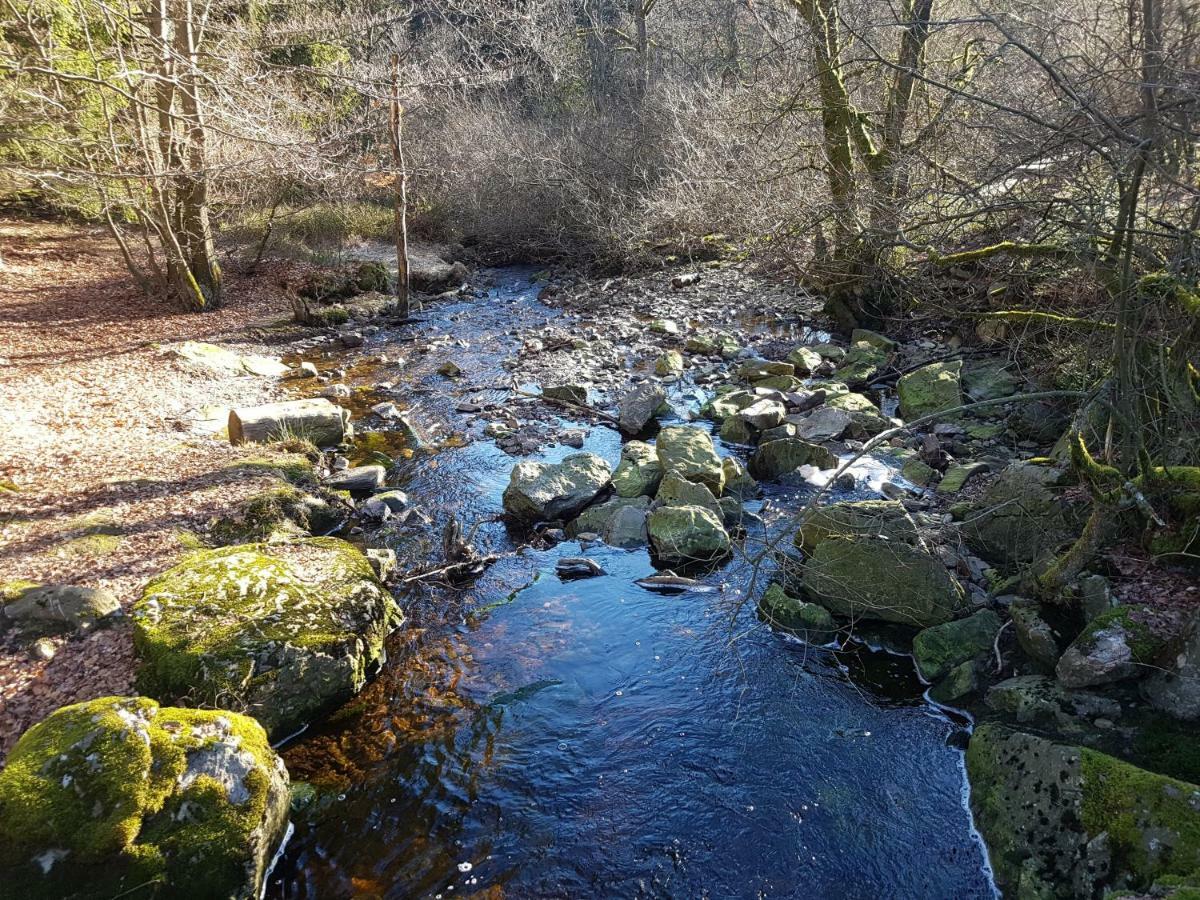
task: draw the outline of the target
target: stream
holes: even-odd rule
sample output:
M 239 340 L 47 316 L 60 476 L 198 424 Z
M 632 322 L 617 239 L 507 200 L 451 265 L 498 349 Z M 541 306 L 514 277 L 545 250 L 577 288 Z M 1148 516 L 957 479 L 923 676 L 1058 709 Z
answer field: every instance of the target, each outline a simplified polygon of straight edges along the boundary
M 928 701 L 909 655 L 889 651 L 887 634 L 816 648 L 764 625 L 748 598 L 760 594 L 770 573 L 752 551 L 778 536 L 807 494 L 805 487 L 765 485 L 764 498 L 746 506 L 763 517 L 747 535 L 745 552 L 701 578 L 707 590 L 663 596 L 633 583 L 654 571 L 648 552 L 566 543 L 509 554 L 463 590 L 416 588 L 398 593 L 408 620 L 389 643 L 389 662 L 363 693 L 327 721 L 294 739 L 283 751 L 293 780 L 315 786 L 293 818 L 297 828 L 268 884 L 268 897 L 991 898 L 997 894 L 967 807 L 962 749 L 969 721 Z M 516 461 L 487 439 L 463 440 L 459 402 L 508 402 L 504 361 L 521 347 L 521 335 L 564 314 L 538 300 L 527 269 L 496 270 L 487 299 L 440 301 L 417 314 L 418 324 L 371 336 L 366 352 L 411 357 L 399 375 L 364 364 L 348 367 L 347 384 L 404 381 L 397 403 L 431 426 L 441 444 L 400 464 L 389 484 L 403 489 L 433 520 L 426 537 L 397 537 L 401 559 L 429 552 L 447 515 L 454 513 L 482 552 L 509 553 L 525 539 L 500 521 L 502 491 Z M 584 448 L 617 465 L 622 441 L 614 429 L 567 423 L 587 430 Z M 600 577 L 563 582 L 554 572 L 557 558 L 586 555 L 604 567 Z M 681 417 L 698 404 L 698 389 L 684 381 L 672 388 L 672 401 Z M 450 393 L 436 368 L 448 356 L 464 369 L 464 383 Z M 398 433 L 359 438 L 364 447 L 402 452 L 406 440 Z M 413 347 L 446 334 L 470 345 L 417 356 Z M 864 468 L 857 496 L 874 496 L 868 486 L 887 466 L 875 460 Z M 355 421 L 363 422 L 377 398 L 368 391 L 355 397 Z M 578 449 L 557 445 L 530 458 L 555 461 Z M 345 365 L 332 356 L 319 366 Z

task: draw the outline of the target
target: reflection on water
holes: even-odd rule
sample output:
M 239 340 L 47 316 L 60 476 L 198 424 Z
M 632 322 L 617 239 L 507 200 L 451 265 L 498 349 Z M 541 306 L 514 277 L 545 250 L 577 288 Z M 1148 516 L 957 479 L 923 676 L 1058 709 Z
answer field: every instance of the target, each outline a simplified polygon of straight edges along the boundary
M 705 577 L 717 590 L 664 597 L 632 583 L 653 571 L 647 553 L 567 544 L 546 552 L 526 551 L 499 564 L 464 592 L 430 590 L 402 597 L 410 622 L 389 643 L 390 661 L 378 679 L 346 708 L 284 752 L 294 780 L 315 784 L 316 796 L 298 816 L 297 832 L 268 888 L 271 897 L 629 897 L 964 898 L 993 896 L 985 861 L 964 805 L 961 752 L 950 745 L 962 726 L 926 703 L 909 659 L 850 644 L 842 651 L 810 647 L 764 626 L 743 599 L 755 574 L 743 558 Z M 495 518 L 512 459 L 483 442 L 439 453 L 436 467 L 414 461 L 403 478 L 409 494 L 473 523 Z M 563 583 L 553 573 L 555 559 L 584 552 L 604 566 L 605 576 Z M 483 524 L 476 541 L 489 550 L 514 546 L 501 523 Z M 611 431 L 596 428 L 587 446 L 615 463 L 620 441 Z

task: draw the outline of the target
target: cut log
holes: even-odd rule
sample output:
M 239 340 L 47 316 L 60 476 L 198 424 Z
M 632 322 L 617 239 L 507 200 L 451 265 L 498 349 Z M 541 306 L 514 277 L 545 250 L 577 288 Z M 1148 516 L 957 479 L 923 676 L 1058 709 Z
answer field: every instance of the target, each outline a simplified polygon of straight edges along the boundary
M 328 478 L 326 484 L 332 489 L 349 491 L 353 493 L 365 493 L 373 491 L 383 486 L 386 476 L 386 469 L 380 465 L 366 465 L 351 468 L 335 473 Z
M 318 446 L 329 446 L 341 443 L 347 434 L 350 412 L 323 398 L 312 398 L 230 410 L 228 422 L 229 439 L 233 445 L 248 442 L 268 442 L 290 437 L 299 437 L 310 440 Z

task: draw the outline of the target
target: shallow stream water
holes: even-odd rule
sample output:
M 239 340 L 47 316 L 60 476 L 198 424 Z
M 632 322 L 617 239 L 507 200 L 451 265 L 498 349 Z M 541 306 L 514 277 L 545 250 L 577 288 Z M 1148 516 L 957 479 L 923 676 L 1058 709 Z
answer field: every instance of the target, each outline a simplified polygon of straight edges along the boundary
M 328 722 L 295 740 L 284 752 L 294 779 L 319 786 L 267 888 L 272 898 L 388 897 L 975 898 L 996 894 L 967 808 L 961 747 L 966 721 L 927 702 L 909 657 L 843 639 L 843 646 L 815 648 L 765 626 L 745 598 L 761 591 L 769 573 L 751 557 L 777 532 L 770 515 L 747 536 L 748 552 L 702 577 L 709 590 L 664 597 L 633 583 L 654 570 L 647 552 L 565 544 L 506 557 L 466 590 L 401 593 L 408 620 L 390 643 L 390 661 L 366 691 Z M 472 344 L 453 355 L 483 401 L 505 398 L 503 360 L 521 344 L 511 330 L 537 327 L 560 314 L 538 302 L 524 271 L 505 271 L 486 301 L 446 303 L 426 310 L 403 337 L 451 334 Z M 399 484 L 438 521 L 452 512 L 468 526 L 479 524 L 473 540 L 485 551 L 511 551 L 522 540 L 497 520 L 513 459 L 483 440 L 417 456 L 403 467 Z M 455 398 L 437 391 L 436 360 L 406 368 L 420 416 L 453 431 Z M 556 558 L 581 555 L 596 559 L 606 575 L 564 583 L 553 573 Z M 592 427 L 584 447 L 617 464 L 621 438 L 607 427 Z M 767 509 L 795 510 L 804 498 L 793 488 L 766 491 Z M 557 447 L 535 458 L 554 460 L 577 450 Z M 405 355 L 408 344 L 383 344 L 378 350 Z

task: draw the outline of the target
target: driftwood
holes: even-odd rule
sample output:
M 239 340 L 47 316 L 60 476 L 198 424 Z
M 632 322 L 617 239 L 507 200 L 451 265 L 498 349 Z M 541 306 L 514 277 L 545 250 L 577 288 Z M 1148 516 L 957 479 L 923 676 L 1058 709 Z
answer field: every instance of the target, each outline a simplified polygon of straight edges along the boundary
M 305 438 L 320 446 L 329 446 L 341 443 L 347 432 L 350 412 L 322 398 L 313 398 L 230 410 L 228 422 L 229 439 L 232 444 L 251 442 L 268 442 L 293 437 Z

